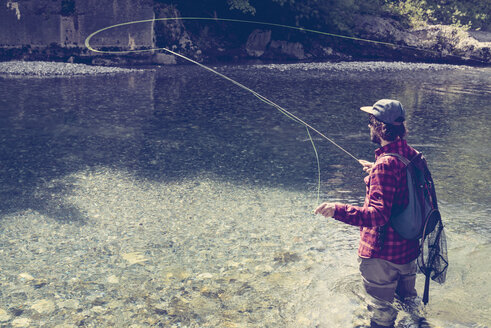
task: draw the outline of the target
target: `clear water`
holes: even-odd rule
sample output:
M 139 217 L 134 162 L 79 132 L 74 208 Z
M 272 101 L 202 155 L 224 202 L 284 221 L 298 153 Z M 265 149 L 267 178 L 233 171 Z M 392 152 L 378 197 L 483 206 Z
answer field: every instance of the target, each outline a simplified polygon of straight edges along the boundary
M 245 91 L 196 66 L 163 67 L 149 72 L 97 77 L 57 78 L 0 78 L 0 325 L 15 326 L 106 327 L 349 327 L 366 321 L 365 304 L 357 266 L 358 229 L 310 213 L 317 203 L 317 168 L 314 154 L 305 129 Z M 491 241 L 490 172 L 491 69 L 396 63 L 343 63 L 331 64 L 219 66 L 217 70 L 259 92 L 317 128 L 359 158 L 372 159 L 374 147 L 368 140 L 367 116 L 357 109 L 381 98 L 399 98 L 408 112 L 409 143 L 425 153 L 432 169 L 447 230 L 450 266 L 446 285 L 432 284 L 425 318 L 435 327 L 491 327 L 489 282 Z M 364 196 L 363 173 L 356 161 L 320 137 L 314 136 L 321 163 L 321 199 L 361 204 Z M 406 313 L 400 312 L 398 327 L 408 327 Z M 422 291 L 421 275 L 417 287 Z

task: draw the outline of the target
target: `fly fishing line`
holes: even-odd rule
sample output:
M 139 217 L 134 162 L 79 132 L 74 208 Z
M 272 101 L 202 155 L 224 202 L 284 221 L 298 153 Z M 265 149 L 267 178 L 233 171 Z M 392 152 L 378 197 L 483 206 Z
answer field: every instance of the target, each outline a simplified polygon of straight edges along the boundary
M 257 24 L 276 27 L 285 28 L 306 32 L 358 41 L 367 42 L 389 46 L 407 48 L 415 50 L 422 50 L 436 53 L 435 51 L 385 42 L 360 38 L 347 36 L 304 28 L 273 23 L 252 21 L 235 19 L 195 17 L 174 17 L 170 18 L 164 18 L 143 20 L 127 22 L 113 25 L 103 28 L 94 32 L 87 37 L 85 41 L 85 46 L 90 50 L 97 53 L 110 54 L 117 54 L 134 53 L 163 50 L 175 56 L 197 65 L 215 74 L 241 88 L 249 92 L 263 102 L 277 109 L 278 111 L 292 120 L 302 125 L 306 128 L 307 134 L 313 148 L 317 164 L 317 173 L 318 177 L 317 186 L 317 203 L 319 203 L 320 195 L 321 175 L 319 156 L 313 139 L 310 133 L 310 129 L 331 143 L 351 157 L 359 163 L 363 165 L 358 158 L 342 147 L 333 140 L 281 106 L 255 91 L 227 76 L 211 68 L 181 54 L 163 47 L 147 49 L 125 50 L 120 51 L 100 50 L 94 48 L 90 45 L 90 41 L 93 37 L 102 32 L 119 27 L 135 24 L 159 21 L 182 20 L 206 20 L 253 24 Z

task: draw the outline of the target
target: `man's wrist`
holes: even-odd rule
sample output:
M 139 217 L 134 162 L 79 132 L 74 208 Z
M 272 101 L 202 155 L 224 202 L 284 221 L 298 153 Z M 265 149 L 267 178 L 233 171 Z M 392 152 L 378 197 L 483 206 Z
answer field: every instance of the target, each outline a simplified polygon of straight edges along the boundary
M 338 218 L 340 217 L 345 210 L 345 206 L 344 204 L 336 203 L 334 205 L 334 209 L 333 218 L 337 219 Z

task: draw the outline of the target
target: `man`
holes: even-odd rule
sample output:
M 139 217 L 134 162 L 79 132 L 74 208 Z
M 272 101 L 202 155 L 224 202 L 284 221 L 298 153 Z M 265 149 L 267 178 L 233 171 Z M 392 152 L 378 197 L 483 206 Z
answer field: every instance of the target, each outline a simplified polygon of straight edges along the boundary
M 371 299 L 369 306 L 372 315 L 371 320 L 371 327 L 393 327 L 397 314 L 392 304 L 395 296 L 404 301 L 416 298 L 415 281 L 417 267 L 416 260 L 419 250 L 419 240 L 407 240 L 398 235 L 389 224 L 390 215 L 402 210 L 408 203 L 408 192 L 406 176 L 403 162 L 394 156 L 382 156 L 388 153 L 397 153 L 411 160 L 416 155 L 416 151 L 408 145 L 404 138 L 406 131 L 404 124 L 405 116 L 405 111 L 399 101 L 387 99 L 378 100 L 373 106 L 362 107 L 361 110 L 369 113 L 369 124 L 371 141 L 382 146 L 375 151 L 376 162 L 372 163 L 367 161 L 360 160 L 364 171 L 370 174 L 365 179 L 366 187 L 366 195 L 363 207 L 334 203 L 323 203 L 319 205 L 315 212 L 355 226 L 360 226 L 360 240 L 358 252 L 361 272 L 364 287 Z

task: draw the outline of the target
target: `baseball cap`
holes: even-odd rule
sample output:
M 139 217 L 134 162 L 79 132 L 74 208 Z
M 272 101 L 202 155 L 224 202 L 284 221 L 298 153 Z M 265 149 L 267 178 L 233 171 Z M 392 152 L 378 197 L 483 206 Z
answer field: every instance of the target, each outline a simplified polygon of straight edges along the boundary
M 391 124 L 398 125 L 405 120 L 405 111 L 402 105 L 399 101 L 395 100 L 387 99 L 381 99 L 372 106 L 365 106 L 360 108 L 361 110 L 373 115 L 378 120 L 383 122 L 387 124 Z

